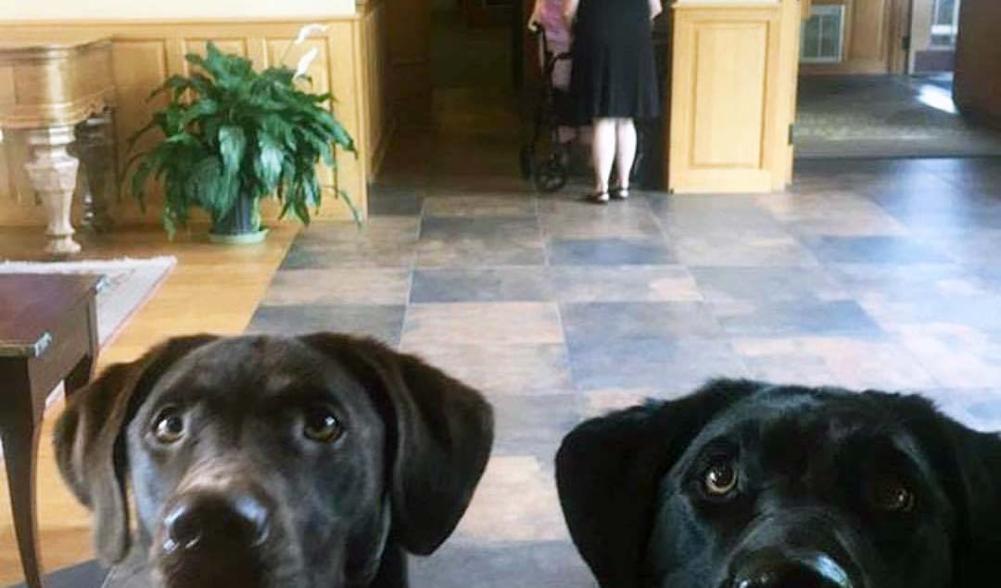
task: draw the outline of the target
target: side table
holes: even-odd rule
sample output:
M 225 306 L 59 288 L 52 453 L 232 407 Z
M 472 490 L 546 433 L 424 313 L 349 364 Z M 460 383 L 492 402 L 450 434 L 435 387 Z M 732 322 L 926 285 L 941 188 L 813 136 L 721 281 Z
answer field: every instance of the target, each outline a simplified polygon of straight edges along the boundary
M 62 381 L 67 397 L 85 385 L 91 378 L 99 350 L 96 310 L 96 294 L 103 280 L 100 276 L 74 275 L 0 274 L 0 380 L 4 385 L 0 390 L 0 437 L 2 441 L 16 536 L 27 586 L 34 588 L 42 586 L 36 515 L 36 476 L 38 443 L 47 396 Z

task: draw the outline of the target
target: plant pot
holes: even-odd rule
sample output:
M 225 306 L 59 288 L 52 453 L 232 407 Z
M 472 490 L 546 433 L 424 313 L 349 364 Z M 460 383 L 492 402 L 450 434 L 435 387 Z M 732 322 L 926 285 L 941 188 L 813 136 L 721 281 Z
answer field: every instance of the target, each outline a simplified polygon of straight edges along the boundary
M 224 235 L 209 232 L 209 241 L 216 244 L 235 245 L 245 245 L 261 243 L 265 240 L 270 230 L 266 228 L 262 228 L 256 232 L 230 235 Z
M 240 196 L 234 204 L 233 208 L 225 215 L 220 217 L 214 216 L 208 239 L 214 243 L 239 245 L 258 243 L 264 240 L 269 230 L 261 226 L 258 202 L 254 199 Z

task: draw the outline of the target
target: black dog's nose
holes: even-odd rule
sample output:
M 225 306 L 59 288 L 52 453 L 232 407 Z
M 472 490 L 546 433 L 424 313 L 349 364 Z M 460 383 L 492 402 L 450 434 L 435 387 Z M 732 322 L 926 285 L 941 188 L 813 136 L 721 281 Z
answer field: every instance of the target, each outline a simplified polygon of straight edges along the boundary
M 836 569 L 826 565 L 815 565 L 811 562 L 784 560 L 771 562 L 743 569 L 737 572 L 730 582 L 727 588 L 851 588 L 851 583 L 844 572 L 835 564 Z
M 164 521 L 167 537 L 164 548 L 168 553 L 179 549 L 198 549 L 213 545 L 241 548 L 253 548 L 263 543 L 269 533 L 269 510 L 260 499 L 249 493 L 229 494 L 200 492 L 186 494 L 177 498 L 168 510 Z

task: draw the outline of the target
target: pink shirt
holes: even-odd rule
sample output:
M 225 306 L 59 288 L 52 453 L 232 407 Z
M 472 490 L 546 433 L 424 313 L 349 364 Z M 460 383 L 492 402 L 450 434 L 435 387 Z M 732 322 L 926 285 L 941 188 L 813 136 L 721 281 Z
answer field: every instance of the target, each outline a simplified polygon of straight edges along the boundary
M 544 27 L 550 48 L 555 54 L 569 51 L 571 43 L 571 33 L 562 14 L 563 0 L 538 0 L 538 21 Z

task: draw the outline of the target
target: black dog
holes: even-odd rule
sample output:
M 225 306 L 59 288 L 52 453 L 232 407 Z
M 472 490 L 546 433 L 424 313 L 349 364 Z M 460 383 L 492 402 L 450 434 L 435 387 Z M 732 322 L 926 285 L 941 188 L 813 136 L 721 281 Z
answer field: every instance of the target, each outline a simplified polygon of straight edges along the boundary
M 430 554 L 450 535 L 466 508 L 485 467 L 492 443 L 492 409 L 477 392 L 413 357 L 397 353 L 373 341 L 317 333 L 297 338 L 195 336 L 170 340 L 133 363 L 114 365 L 71 401 L 55 432 L 56 454 L 61 471 L 78 498 L 96 513 L 96 543 L 103 558 L 113 563 L 138 552 L 153 585 L 173 587 L 403 587 L 407 584 L 404 552 Z M 136 537 L 130 530 L 127 486 L 133 489 L 138 520 Z
M 575 544 L 604 588 L 976 588 L 1001 585 L 1001 437 L 974 432 L 938 413 L 928 401 L 915 396 L 769 385 L 745 381 L 715 381 L 690 396 L 671 402 L 651 403 L 585 422 L 567 436 L 557 456 L 557 478 L 561 502 Z

